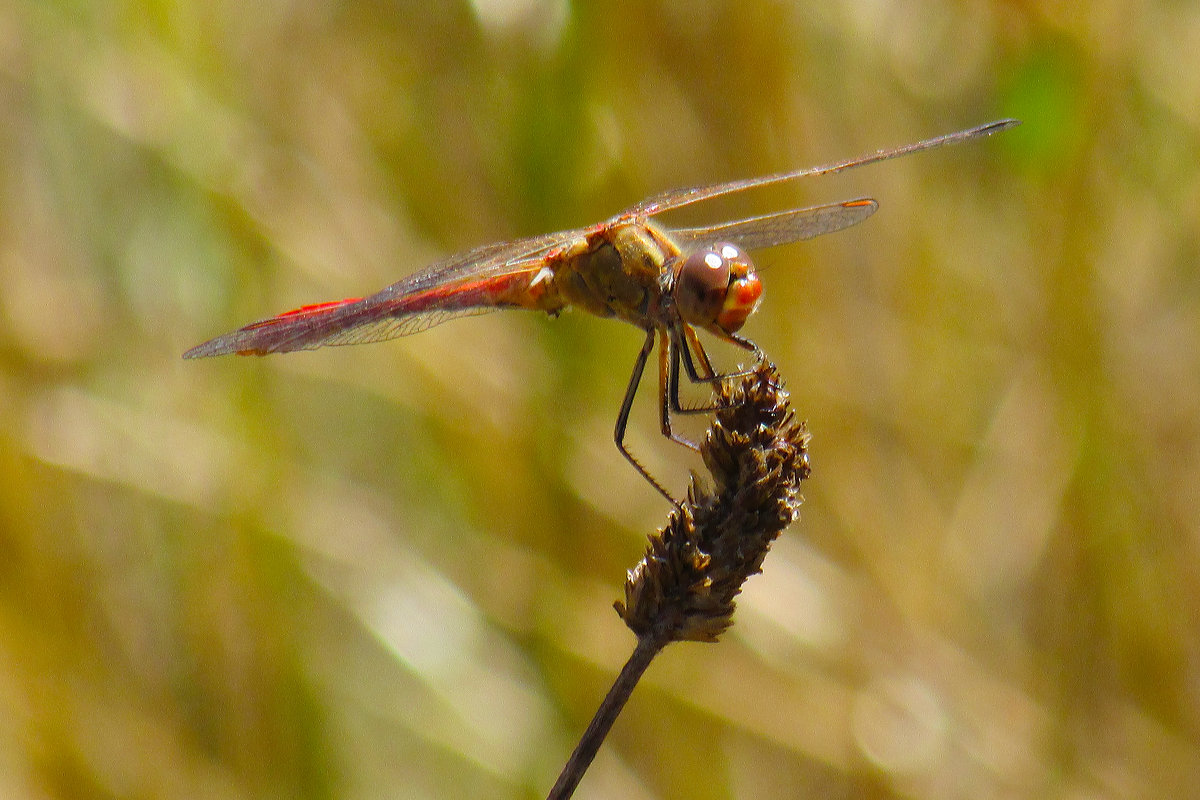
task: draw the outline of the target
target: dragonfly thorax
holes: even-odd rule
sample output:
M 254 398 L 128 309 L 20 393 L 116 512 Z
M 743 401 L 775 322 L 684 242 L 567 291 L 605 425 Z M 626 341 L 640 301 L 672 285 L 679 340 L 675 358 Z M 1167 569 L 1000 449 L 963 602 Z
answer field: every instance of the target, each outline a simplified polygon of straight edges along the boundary
M 571 305 L 600 316 L 614 316 L 644 328 L 655 324 L 661 313 L 661 279 L 669 259 L 677 257 L 678 250 L 649 225 L 628 224 L 601 231 L 589 238 L 577 252 L 569 253 L 555 274 L 555 281 L 562 298 Z
M 675 272 L 675 303 L 684 322 L 708 329 L 728 333 L 736 332 L 756 309 L 762 297 L 762 286 L 748 255 L 736 245 L 729 243 L 718 243 L 708 247 L 699 249 L 678 260 Z

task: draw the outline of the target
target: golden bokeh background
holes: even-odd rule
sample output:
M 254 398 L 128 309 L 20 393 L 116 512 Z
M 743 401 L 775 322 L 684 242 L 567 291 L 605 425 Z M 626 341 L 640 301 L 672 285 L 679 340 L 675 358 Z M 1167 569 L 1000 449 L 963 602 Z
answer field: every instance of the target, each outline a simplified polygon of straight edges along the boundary
M 610 607 L 667 506 L 617 455 L 610 431 L 641 333 L 611 320 L 504 313 L 460 320 L 397 342 L 257 359 L 180 360 L 184 349 L 268 313 L 377 290 L 444 254 L 481 243 L 592 223 L 658 190 L 822 163 L 1012 115 L 1025 125 L 985 141 L 690 209 L 680 221 L 713 221 L 806 203 L 873 195 L 882 209 L 860 228 L 760 254 L 766 301 L 746 329 L 779 365 L 814 436 L 806 506 L 744 593 L 734 627 L 721 645 L 673 645 L 651 667 L 577 795 L 589 798 L 1154 798 L 1194 796 L 1200 769 L 1200 5 L 1184 2 L 610 2 L 502 0 L 445 3 L 14 0 L 0 8 L 0 793 L 13 798 L 529 798 L 543 796 L 634 641 Z M 697 463 L 661 439 L 647 392 L 631 424 L 630 443 L 677 492 Z

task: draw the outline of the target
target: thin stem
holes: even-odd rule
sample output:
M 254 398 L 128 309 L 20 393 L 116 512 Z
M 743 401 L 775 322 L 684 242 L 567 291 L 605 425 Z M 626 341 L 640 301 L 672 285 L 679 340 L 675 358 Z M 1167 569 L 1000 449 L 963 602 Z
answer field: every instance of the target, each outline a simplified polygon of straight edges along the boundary
M 653 631 L 639 638 L 636 647 L 598 709 L 548 795 L 546 800 L 567 800 L 573 793 L 644 672 L 657 654 L 670 639 L 662 631 Z
M 699 450 L 712 477 L 711 486 L 694 474 L 686 500 L 671 511 L 665 527 L 650 536 L 644 559 L 627 575 L 624 600 L 613 604 L 620 616 L 639 638 L 635 649 L 603 701 L 548 796 L 549 800 L 570 798 L 651 660 L 670 641 L 715 642 L 732 623 L 735 600 L 748 576 L 758 573 L 772 541 L 794 520 L 801 501 L 799 485 L 809 474 L 806 427 L 794 420 L 785 391 L 773 366 L 763 358 L 753 371 L 718 386 L 716 418 Z M 653 341 L 651 331 L 641 351 L 615 436 L 620 445 L 630 401 Z M 678 361 L 667 360 L 669 383 L 678 382 Z M 686 352 L 687 342 L 677 338 L 666 343 L 676 345 L 676 355 Z

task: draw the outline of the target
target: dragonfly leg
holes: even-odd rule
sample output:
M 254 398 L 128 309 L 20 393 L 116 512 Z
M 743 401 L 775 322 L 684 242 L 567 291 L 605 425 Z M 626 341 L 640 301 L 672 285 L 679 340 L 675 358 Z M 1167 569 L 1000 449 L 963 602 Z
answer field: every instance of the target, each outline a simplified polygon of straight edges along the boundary
M 631 409 L 650 353 L 654 346 L 657 335 L 655 329 L 650 329 L 641 349 L 636 357 L 633 371 L 617 417 L 614 433 L 614 440 L 619 451 L 633 466 L 645 480 L 674 505 L 679 504 L 657 479 L 653 477 L 624 444 L 624 438 Z M 666 433 L 668 428 L 663 428 Z
M 690 326 L 684 325 L 669 331 L 670 340 L 672 347 L 672 370 L 668 384 L 670 409 L 673 414 L 704 413 L 715 410 L 715 406 L 683 407 L 680 397 L 679 364 L 681 360 L 690 380 L 694 383 L 711 383 L 715 387 L 722 378 L 716 375 L 709 358 L 696 335 Z M 693 359 L 693 349 L 704 373 L 699 372 Z M 680 336 L 680 328 L 685 333 Z
M 726 373 L 716 373 L 712 366 L 711 361 L 694 329 L 685 325 L 681 328 L 686 341 L 681 337 L 678 330 L 672 331 L 672 339 L 691 381 L 695 383 L 709 383 L 714 385 L 751 374 L 765 361 L 765 354 L 753 341 L 735 334 L 724 334 L 720 337 L 732 344 L 754 352 L 755 367 L 737 370 Z M 717 403 L 692 407 L 683 407 L 680 399 L 678 377 L 676 370 L 675 380 L 670 384 L 670 400 L 672 412 L 682 414 L 710 413 L 721 408 Z M 703 374 L 697 369 L 692 353 L 703 369 Z
M 725 341 L 752 352 L 754 359 L 754 364 L 751 368 L 736 370 L 728 373 L 716 374 L 710 379 L 701 379 L 704 380 L 724 381 L 743 377 L 752 374 L 765 362 L 765 354 L 758 345 L 751 340 L 733 333 L 720 332 L 715 334 Z M 711 373 L 712 369 L 700 340 L 694 330 L 689 327 L 685 330 L 689 343 L 701 354 Z
M 685 367 L 691 380 L 696 383 L 706 382 L 714 382 L 720 379 L 716 374 L 710 359 L 694 329 L 689 325 L 682 326 L 686 342 L 681 344 L 682 354 L 684 361 Z M 703 369 L 703 374 L 699 374 L 692 360 L 693 351 Z
M 697 444 L 673 431 L 671 417 L 672 413 L 708 413 L 719 407 L 682 408 L 679 395 L 680 371 L 681 361 L 693 383 L 713 383 L 749 374 L 749 370 L 718 374 L 714 370 L 707 354 L 695 333 L 687 326 L 683 326 L 683 335 L 678 329 L 659 332 L 653 329 L 649 330 L 637 357 L 618 415 L 614 431 L 614 440 L 618 449 L 648 483 L 673 504 L 679 504 L 663 486 L 626 447 L 624 439 L 633 404 L 651 351 L 657 338 L 662 335 L 659 351 L 659 406 L 662 432 L 670 440 L 696 451 L 700 450 Z M 732 343 L 754 352 L 757 362 L 761 362 L 765 357 L 760 348 L 751 341 L 729 333 L 725 338 Z M 703 373 L 697 369 L 697 360 Z
M 687 353 L 687 346 L 680 342 L 677 331 L 661 331 L 662 338 L 659 353 L 659 400 L 661 427 L 664 435 L 671 440 L 697 452 L 700 446 L 690 440 L 674 432 L 672 428 L 671 416 L 672 412 L 682 412 L 679 397 L 679 378 L 681 355 Z
M 725 333 L 722 338 L 728 339 L 729 342 L 752 352 L 755 360 L 755 365 L 751 368 L 725 377 L 743 377 L 756 372 L 758 368 L 762 366 L 766 359 L 765 353 L 756 343 L 749 339 L 733 333 Z

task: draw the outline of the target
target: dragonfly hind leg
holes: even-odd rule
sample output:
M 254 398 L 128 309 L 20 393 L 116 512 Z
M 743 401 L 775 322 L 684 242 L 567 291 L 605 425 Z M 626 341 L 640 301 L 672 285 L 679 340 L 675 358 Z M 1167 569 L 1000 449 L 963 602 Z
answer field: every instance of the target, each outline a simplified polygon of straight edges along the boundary
M 618 449 L 621 453 L 648 483 L 674 505 L 680 504 L 665 488 L 640 462 L 626 447 L 624 439 L 630 412 L 648 359 L 657 338 L 657 331 L 652 328 L 647 331 L 647 336 L 635 360 L 634 368 L 618 414 L 614 431 L 614 440 Z M 664 433 L 674 440 L 679 440 L 669 434 L 669 421 L 664 423 Z M 665 400 L 662 404 L 665 420 L 666 409 Z M 662 386 L 660 382 L 660 395 L 664 394 Z M 664 367 L 660 366 L 660 372 Z

